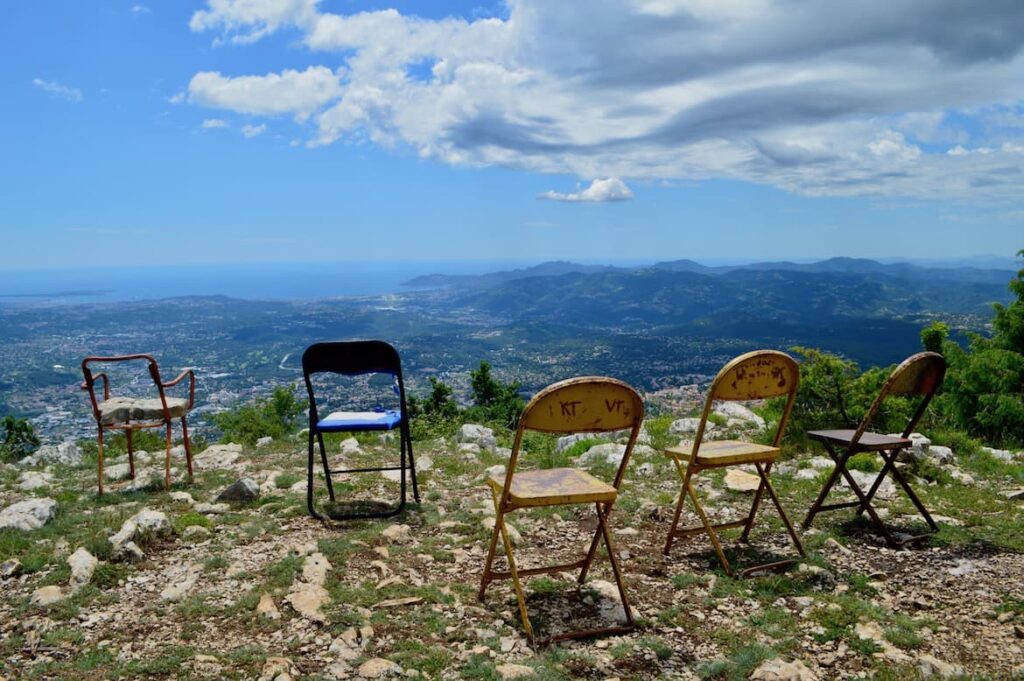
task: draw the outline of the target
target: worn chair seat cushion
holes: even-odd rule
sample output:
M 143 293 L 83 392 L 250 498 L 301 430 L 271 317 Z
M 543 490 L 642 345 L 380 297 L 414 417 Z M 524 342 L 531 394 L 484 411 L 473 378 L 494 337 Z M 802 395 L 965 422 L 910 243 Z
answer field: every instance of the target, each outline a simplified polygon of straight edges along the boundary
M 616 498 L 617 492 L 616 488 L 582 470 L 569 468 L 549 469 L 515 472 L 510 491 L 510 500 L 515 506 L 524 507 L 603 502 L 613 502 Z M 504 476 L 493 476 L 488 478 L 487 483 L 499 493 L 503 490 L 505 482 Z
M 99 404 L 101 423 L 107 425 L 126 423 L 130 421 L 159 421 L 164 419 L 163 406 L 159 398 L 142 398 L 112 397 Z M 178 418 L 186 415 L 188 403 L 187 399 L 167 397 L 166 401 L 169 413 L 171 418 Z
M 317 423 L 316 429 L 322 432 L 338 432 L 376 430 L 390 430 L 401 424 L 402 420 L 401 412 L 396 410 L 388 410 L 386 411 L 349 412 L 333 412 Z

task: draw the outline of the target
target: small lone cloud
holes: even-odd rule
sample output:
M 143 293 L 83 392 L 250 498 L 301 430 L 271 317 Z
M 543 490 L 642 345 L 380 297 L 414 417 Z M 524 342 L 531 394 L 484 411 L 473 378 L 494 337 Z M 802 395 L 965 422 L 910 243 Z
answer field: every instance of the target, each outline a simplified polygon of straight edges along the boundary
M 579 192 L 561 193 L 550 190 L 539 195 L 538 198 L 566 202 L 602 202 L 623 201 L 631 199 L 634 195 L 627 185 L 618 178 L 611 177 L 602 179 L 594 179 L 588 187 Z
M 136 4 L 131 7 L 131 12 L 136 15 L 147 14 L 151 13 L 151 8 L 145 5 L 141 4 Z
M 264 123 L 260 125 L 246 125 L 242 127 L 241 131 L 244 136 L 248 138 L 256 137 L 266 132 L 267 127 Z
M 201 127 L 204 129 L 216 129 L 223 128 L 227 127 L 227 123 L 221 119 L 207 119 L 202 122 Z
M 83 97 L 82 91 L 78 88 L 70 87 L 54 81 L 48 81 L 38 78 L 34 78 L 32 84 L 37 88 L 48 93 L 53 97 L 60 98 L 73 102 L 78 102 L 82 101 Z

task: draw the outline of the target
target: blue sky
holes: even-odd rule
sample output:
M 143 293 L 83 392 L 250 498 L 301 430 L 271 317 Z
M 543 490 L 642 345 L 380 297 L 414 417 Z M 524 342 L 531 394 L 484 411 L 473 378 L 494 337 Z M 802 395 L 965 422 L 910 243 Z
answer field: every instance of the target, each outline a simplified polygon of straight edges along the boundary
M 137 1 L 10 3 L 0 24 L 0 149 L 0 268 L 389 259 L 661 260 L 675 258 L 953 257 L 986 254 L 1010 256 L 1024 245 L 1024 10 L 1019 1 L 972 3 L 905 0 L 846 4 L 837 17 L 834 3 L 805 3 L 798 8 L 769 0 L 635 0 L 631 2 L 387 3 L 317 0 L 223 0 L 171 2 Z

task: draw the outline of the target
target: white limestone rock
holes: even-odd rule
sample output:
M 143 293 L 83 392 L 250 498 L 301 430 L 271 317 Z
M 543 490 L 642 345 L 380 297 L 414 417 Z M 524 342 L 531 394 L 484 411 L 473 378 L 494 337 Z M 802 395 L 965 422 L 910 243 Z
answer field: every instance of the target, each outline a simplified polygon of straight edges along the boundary
M 11 505 L 0 511 L 0 528 L 11 528 L 25 531 L 29 531 L 41 528 L 55 516 L 57 508 L 57 503 L 54 499 L 44 497 L 25 500 Z
M 475 443 L 483 450 L 494 452 L 497 446 L 497 442 L 492 429 L 478 424 L 463 424 L 457 436 L 457 442 L 464 443 Z
M 72 593 L 76 592 L 89 583 L 94 572 L 99 563 L 98 559 L 93 556 L 88 550 L 83 547 L 79 547 L 67 560 L 71 573 L 69 587 Z
M 75 466 L 82 464 L 83 450 L 74 440 L 68 440 L 57 445 L 44 445 L 31 455 L 22 459 L 18 463 L 23 466 L 35 466 L 49 464 L 57 464 Z

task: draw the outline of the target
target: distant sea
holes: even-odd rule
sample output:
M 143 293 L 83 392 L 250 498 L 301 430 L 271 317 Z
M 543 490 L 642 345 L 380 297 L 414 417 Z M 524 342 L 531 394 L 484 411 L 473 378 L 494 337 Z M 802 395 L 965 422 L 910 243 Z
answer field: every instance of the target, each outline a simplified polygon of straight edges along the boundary
M 165 267 L 127 267 L 67 269 L 0 270 L 0 303 L 60 303 L 64 304 L 148 300 L 172 297 L 218 295 L 251 300 L 290 300 L 381 295 L 418 290 L 402 283 L 425 274 L 483 274 L 495 271 L 528 267 L 539 262 L 522 260 L 474 260 L 470 261 L 397 261 L 391 262 L 242 264 Z

